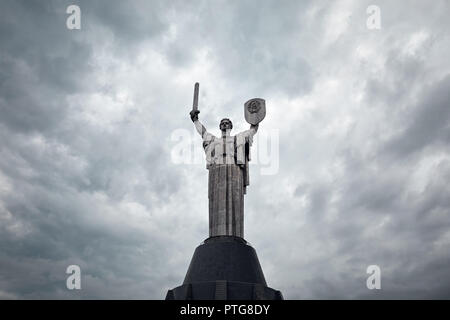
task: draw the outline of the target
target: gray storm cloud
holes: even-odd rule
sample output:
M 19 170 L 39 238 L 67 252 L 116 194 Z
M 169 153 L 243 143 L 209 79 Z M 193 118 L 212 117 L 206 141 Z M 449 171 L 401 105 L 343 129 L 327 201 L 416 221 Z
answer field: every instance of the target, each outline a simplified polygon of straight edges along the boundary
M 273 175 L 261 175 L 262 164 L 250 164 L 251 185 L 246 196 L 245 231 L 247 240 L 256 248 L 269 285 L 281 290 L 286 299 L 315 299 L 450 298 L 450 116 L 449 5 L 446 1 L 377 2 L 381 10 L 381 30 L 369 30 L 366 25 L 368 1 L 17 1 L 3 0 L 0 4 L 0 299 L 56 298 L 61 299 L 164 299 L 167 289 L 180 285 L 195 247 L 207 237 L 207 173 L 203 164 L 179 164 L 172 162 L 173 132 L 180 129 L 194 131 L 188 115 L 194 82 L 200 81 L 200 117 L 210 131 L 217 134 L 219 119 L 230 116 L 237 131 L 246 128 L 241 106 L 247 99 L 258 96 L 267 100 L 267 115 L 257 134 L 274 129 L 279 133 L 279 170 Z M 67 290 L 65 268 L 73 263 L 82 267 L 81 290 Z M 382 290 L 366 289 L 366 267 L 375 264 L 381 267 Z M 66 29 L 66 7 L 72 3 L 81 7 L 81 30 Z M 200 136 L 193 136 L 193 143 L 201 144 Z

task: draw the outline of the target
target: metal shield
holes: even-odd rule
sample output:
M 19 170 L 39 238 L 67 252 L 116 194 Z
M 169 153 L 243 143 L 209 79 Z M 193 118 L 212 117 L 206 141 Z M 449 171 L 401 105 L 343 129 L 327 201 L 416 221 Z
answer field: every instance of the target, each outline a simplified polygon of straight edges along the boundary
M 265 117 L 266 115 L 266 111 L 265 100 L 260 98 L 255 98 L 248 100 L 244 105 L 244 112 L 245 120 L 250 124 L 255 125 L 262 121 Z

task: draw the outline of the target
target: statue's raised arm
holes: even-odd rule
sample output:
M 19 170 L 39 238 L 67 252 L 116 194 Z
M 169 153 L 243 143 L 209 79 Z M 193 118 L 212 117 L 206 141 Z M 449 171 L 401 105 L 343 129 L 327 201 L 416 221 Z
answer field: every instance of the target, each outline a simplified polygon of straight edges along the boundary
M 198 133 L 203 137 L 207 132 L 206 128 L 203 125 L 199 120 L 198 118 L 198 114 L 201 112 L 198 110 L 192 110 L 190 113 L 191 120 L 192 120 Z
M 256 133 L 259 127 L 259 124 L 255 124 L 257 125 L 250 125 L 250 130 L 251 130 L 255 131 L 253 132 Z
M 251 124 L 249 129 L 241 132 L 236 135 L 240 135 L 248 137 L 252 137 L 257 133 L 259 126 L 259 124 L 254 125 L 252 124 Z

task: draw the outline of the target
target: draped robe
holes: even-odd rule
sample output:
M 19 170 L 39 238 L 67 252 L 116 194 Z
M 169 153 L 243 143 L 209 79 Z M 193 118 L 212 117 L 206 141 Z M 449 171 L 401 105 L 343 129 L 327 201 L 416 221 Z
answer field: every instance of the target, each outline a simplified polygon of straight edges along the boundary
M 230 235 L 244 238 L 244 195 L 249 184 L 249 180 L 248 161 L 250 161 L 250 149 L 254 135 L 257 131 L 251 128 L 234 136 L 228 136 L 219 138 L 206 131 L 202 132 L 202 124 L 197 120 L 194 123 L 203 140 L 203 146 L 206 156 L 206 167 L 209 171 L 208 182 L 209 216 L 209 236 Z

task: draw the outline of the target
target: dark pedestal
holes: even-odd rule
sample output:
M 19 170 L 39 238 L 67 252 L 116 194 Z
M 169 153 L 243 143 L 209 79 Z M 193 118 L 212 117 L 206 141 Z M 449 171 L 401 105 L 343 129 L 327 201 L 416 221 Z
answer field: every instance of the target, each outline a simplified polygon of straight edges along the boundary
M 263 272 L 259 263 L 256 252 L 245 240 L 239 237 L 229 236 L 219 236 L 206 239 L 203 244 L 197 247 L 195 251 L 188 270 L 182 285 L 171 290 L 169 290 L 166 296 L 166 300 L 282 300 L 283 297 L 280 291 L 267 287 Z

